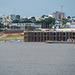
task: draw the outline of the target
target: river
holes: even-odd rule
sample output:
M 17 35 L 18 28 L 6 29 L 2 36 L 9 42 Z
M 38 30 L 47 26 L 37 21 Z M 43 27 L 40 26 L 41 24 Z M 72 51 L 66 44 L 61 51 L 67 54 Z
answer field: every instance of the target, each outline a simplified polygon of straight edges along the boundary
M 17 43 L 5 42 L 1 42 L 0 40 L 0 75 L 75 75 L 75 44 L 51 44 L 43 42 L 25 42 Z

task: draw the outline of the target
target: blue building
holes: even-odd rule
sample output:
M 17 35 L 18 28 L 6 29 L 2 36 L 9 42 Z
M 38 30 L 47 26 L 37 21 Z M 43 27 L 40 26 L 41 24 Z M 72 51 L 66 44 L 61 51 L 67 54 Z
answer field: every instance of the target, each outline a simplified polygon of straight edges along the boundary
M 55 24 L 56 26 L 60 24 L 59 21 L 56 21 Z
M 11 19 L 15 19 L 15 15 L 13 14 L 11 14 Z

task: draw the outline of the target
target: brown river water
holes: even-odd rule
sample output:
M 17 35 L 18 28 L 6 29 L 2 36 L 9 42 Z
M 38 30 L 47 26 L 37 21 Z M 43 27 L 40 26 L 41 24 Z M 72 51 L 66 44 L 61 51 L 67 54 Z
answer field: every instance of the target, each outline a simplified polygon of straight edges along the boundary
M 17 43 L 5 42 L 5 43 L 0 41 L 0 75 L 75 75 L 75 44 L 51 44 L 43 42 L 23 42 Z

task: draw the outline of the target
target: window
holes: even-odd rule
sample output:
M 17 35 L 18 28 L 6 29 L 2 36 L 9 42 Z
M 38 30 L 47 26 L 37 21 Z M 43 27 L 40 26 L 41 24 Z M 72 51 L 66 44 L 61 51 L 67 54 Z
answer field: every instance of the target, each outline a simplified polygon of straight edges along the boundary
M 65 33 L 62 34 L 65 35 Z
M 43 34 L 46 35 L 46 33 Z
M 34 34 L 37 35 L 37 33 Z

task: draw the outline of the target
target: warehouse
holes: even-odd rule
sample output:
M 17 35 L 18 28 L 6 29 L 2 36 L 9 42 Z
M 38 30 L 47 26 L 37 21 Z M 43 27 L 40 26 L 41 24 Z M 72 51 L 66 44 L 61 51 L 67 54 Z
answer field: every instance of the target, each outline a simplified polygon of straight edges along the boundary
M 61 31 L 42 31 L 44 32 L 40 31 L 25 31 L 24 34 L 24 41 L 27 42 L 43 42 L 47 40 L 56 41 L 67 41 L 67 39 L 70 39 L 68 38 L 73 39 L 75 40 L 75 31 L 63 31 L 65 32 Z

